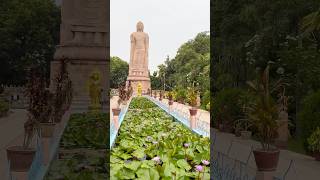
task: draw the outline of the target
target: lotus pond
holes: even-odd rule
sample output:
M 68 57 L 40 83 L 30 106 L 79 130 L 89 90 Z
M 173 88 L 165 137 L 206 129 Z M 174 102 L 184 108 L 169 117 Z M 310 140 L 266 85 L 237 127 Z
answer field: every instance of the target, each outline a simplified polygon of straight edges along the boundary
M 109 157 L 107 149 L 109 142 L 109 136 L 108 132 L 109 124 L 109 114 L 73 114 L 70 119 L 61 139 L 59 150 L 59 158 L 52 162 L 47 174 L 45 180 L 83 180 L 104 180 L 108 178 L 108 167 Z
M 209 172 L 210 147 L 209 138 L 198 135 L 194 133 L 188 128 L 176 121 L 173 117 L 169 115 L 146 98 L 141 97 L 132 99 L 129 109 L 121 126 L 114 146 L 111 151 L 110 162 L 111 172 L 111 179 L 140 179 L 145 180 L 170 179 L 210 179 Z

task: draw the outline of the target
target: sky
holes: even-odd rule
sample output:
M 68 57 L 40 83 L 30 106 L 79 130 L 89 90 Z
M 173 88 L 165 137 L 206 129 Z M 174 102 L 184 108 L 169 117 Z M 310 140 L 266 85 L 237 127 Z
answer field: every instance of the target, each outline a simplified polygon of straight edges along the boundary
M 152 72 L 156 70 L 158 65 L 163 64 L 167 56 L 174 58 L 178 49 L 182 44 L 195 37 L 198 33 L 210 30 L 210 0 L 110 0 L 110 50 L 111 56 L 117 56 L 128 62 L 130 61 L 130 34 L 136 31 L 136 23 L 141 20 L 144 24 L 144 32 L 149 33 L 149 70 Z

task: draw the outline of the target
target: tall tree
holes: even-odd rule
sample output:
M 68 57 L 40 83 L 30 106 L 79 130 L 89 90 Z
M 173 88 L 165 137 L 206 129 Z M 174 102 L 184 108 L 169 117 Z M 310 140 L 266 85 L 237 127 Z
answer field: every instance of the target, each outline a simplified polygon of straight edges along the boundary
M 121 84 L 125 83 L 128 75 L 129 65 L 126 61 L 123 60 L 118 57 L 114 56 L 115 57 L 111 57 L 111 68 L 110 75 L 111 73 L 110 83 L 111 81 L 110 87 L 113 88 L 118 88 L 120 84 Z
M 25 83 L 26 72 L 25 68 L 33 63 L 46 67 L 47 72 L 47 76 L 49 76 L 49 65 L 54 53 L 56 44 L 58 44 L 60 23 L 60 10 L 52 0 L 9 0 L 11 1 L 1 0 L 0 4 L 0 57 L 1 61 L 0 72 L 0 83 L 9 84 L 21 84 Z

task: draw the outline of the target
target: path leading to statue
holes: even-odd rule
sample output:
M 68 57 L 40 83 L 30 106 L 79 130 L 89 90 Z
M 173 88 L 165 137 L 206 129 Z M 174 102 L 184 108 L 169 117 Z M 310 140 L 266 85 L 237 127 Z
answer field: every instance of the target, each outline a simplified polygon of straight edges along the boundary
M 10 114 L 6 117 L 2 118 L 0 118 L 0 176 L 1 178 L 6 177 L 7 171 L 7 167 L 6 148 L 7 146 L 16 145 L 21 145 L 23 141 L 24 126 L 24 122 L 26 121 L 27 116 L 27 112 L 26 110 L 18 109 L 12 109 L 14 110 L 10 110 Z
M 199 108 L 197 115 L 199 118 L 199 120 L 204 121 L 210 124 L 210 112 L 200 109 Z M 175 102 L 174 101 L 173 107 L 178 109 L 182 112 L 189 114 L 189 110 L 191 107 L 187 105 Z M 110 100 L 110 113 L 112 109 L 117 107 L 117 104 L 118 96 L 113 96 Z M 163 99 L 162 102 L 166 104 L 168 104 L 168 99 Z M 110 114 L 110 118 L 112 116 L 111 112 Z
M 320 176 L 320 162 L 315 161 L 312 157 L 297 153 L 286 150 L 281 150 L 278 168 L 276 174 L 277 178 L 282 178 L 286 171 L 288 171 L 287 175 L 285 180 L 318 180 Z M 220 132 L 216 129 L 212 129 L 211 139 L 211 143 L 214 143 L 213 150 L 212 148 L 211 152 L 216 151 L 227 154 L 229 158 L 236 159 L 242 161 L 246 161 L 249 156 L 248 167 L 255 172 L 256 168 L 254 157 L 249 155 L 252 147 L 260 147 L 260 143 L 256 141 L 252 140 L 245 140 L 232 134 Z M 292 159 L 292 163 L 290 169 L 289 166 Z

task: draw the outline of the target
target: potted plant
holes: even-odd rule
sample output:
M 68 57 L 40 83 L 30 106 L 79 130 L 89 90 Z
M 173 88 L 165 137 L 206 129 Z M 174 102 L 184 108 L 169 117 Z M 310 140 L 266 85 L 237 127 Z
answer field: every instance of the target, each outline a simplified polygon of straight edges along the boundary
M 44 107 L 43 104 L 44 91 L 45 85 L 45 81 L 39 69 L 32 67 L 29 71 L 28 82 L 26 86 L 26 96 L 29 98 L 28 115 L 27 121 L 24 124 L 24 140 L 22 146 L 12 146 L 7 148 L 7 157 L 10 162 L 10 170 L 17 172 L 24 172 L 28 171 L 31 165 L 35 155 L 36 150 L 32 147 L 30 147 L 33 139 L 35 135 L 39 136 L 40 132 L 40 121 L 39 119 Z
M 130 82 L 129 83 L 126 96 L 126 101 L 127 101 L 132 97 L 133 93 L 133 89 Z
M 174 102 L 177 102 L 176 97 L 177 94 L 175 90 L 173 90 L 172 93 L 172 97 Z
M 176 98 L 177 102 L 182 103 L 180 104 L 184 104 L 184 102 L 186 98 L 186 91 L 183 89 L 181 88 L 177 90 Z
M 197 93 L 195 88 L 193 87 L 191 88 L 189 88 L 188 91 L 188 100 L 189 104 L 191 107 L 189 110 L 191 116 L 195 116 L 197 113 Z
M 262 147 L 253 151 L 255 159 L 256 164 L 259 171 L 272 171 L 276 170 L 279 158 L 280 150 L 273 145 L 274 141 L 277 136 L 277 130 L 278 126 L 277 122 L 278 116 L 278 106 L 272 98 L 270 94 L 269 81 L 269 64 L 257 79 L 255 83 L 253 82 L 248 82 L 248 85 L 253 89 L 257 96 L 257 97 L 254 103 L 252 103 L 248 109 L 247 115 L 252 124 L 257 131 L 257 135 L 259 139 Z M 271 89 L 276 90 L 276 86 Z
M 320 127 L 317 127 L 317 128 L 311 135 L 308 139 L 309 149 L 312 151 L 316 161 L 320 161 Z
M 62 117 L 69 108 L 70 108 L 72 100 L 72 84 L 67 71 L 67 59 L 66 61 L 65 59 L 61 61 L 60 69 L 59 73 L 55 79 L 55 89 L 53 99 L 53 122 L 57 123 L 61 123 Z
M 235 122 L 235 132 L 236 136 L 241 136 L 241 138 L 246 139 L 246 140 L 251 138 L 252 133 L 249 129 L 252 125 L 250 121 L 251 120 L 249 120 L 245 118 L 241 119 L 240 119 L 236 121 Z
M 53 135 L 54 130 L 56 123 L 54 123 L 53 118 L 53 108 L 52 103 L 53 105 L 53 99 L 54 95 L 48 90 L 45 90 L 44 92 L 43 101 L 42 99 L 43 104 L 42 111 L 39 115 L 41 131 L 41 137 L 47 138 L 51 138 Z
M 117 106 L 116 108 L 112 108 L 113 115 L 115 116 L 119 116 L 119 115 L 121 111 L 121 107 L 120 107 L 123 102 L 127 99 L 127 93 L 125 89 L 125 86 L 124 85 L 120 85 L 118 89 L 118 91 L 119 97 L 117 102 Z
M 163 93 L 160 89 L 159 96 L 159 100 L 162 101 L 163 95 Z

